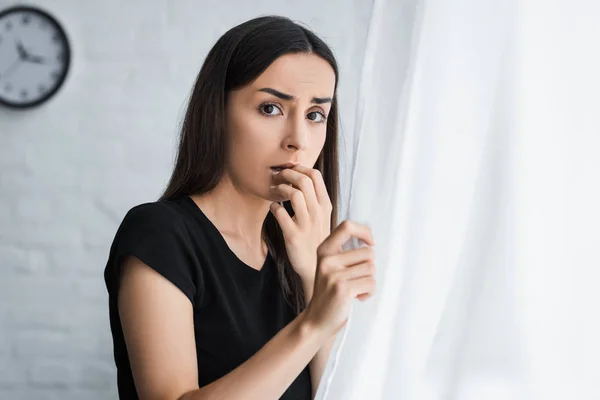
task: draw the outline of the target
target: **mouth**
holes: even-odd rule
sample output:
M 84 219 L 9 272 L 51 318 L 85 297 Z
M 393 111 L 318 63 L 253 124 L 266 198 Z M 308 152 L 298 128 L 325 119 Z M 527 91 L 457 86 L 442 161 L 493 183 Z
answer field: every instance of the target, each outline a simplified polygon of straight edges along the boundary
M 271 169 L 271 170 L 276 171 L 280 171 L 285 169 L 289 169 L 294 167 L 298 164 L 296 163 L 287 163 L 285 164 L 284 164 L 276 166 L 272 166 Z

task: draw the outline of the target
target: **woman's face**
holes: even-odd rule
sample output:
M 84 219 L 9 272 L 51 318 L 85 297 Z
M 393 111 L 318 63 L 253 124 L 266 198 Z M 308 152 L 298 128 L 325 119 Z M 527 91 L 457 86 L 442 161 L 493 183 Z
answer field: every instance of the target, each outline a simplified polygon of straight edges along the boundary
M 269 190 L 272 178 L 272 167 L 291 162 L 313 169 L 325 142 L 327 121 L 335 86 L 335 76 L 333 68 L 324 60 L 316 55 L 299 53 L 282 56 L 276 60 L 251 84 L 229 94 L 227 108 L 227 127 L 228 147 L 226 172 L 236 189 L 265 199 L 270 200 Z

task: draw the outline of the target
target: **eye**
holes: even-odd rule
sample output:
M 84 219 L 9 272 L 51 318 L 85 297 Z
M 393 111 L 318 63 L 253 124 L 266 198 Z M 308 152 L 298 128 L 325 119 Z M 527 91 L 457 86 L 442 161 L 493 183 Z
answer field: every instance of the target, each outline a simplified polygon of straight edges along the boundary
M 281 110 L 277 105 L 271 103 L 267 103 L 265 104 L 264 104 L 259 107 L 259 111 L 263 114 L 267 116 L 274 116 L 278 115 L 277 112 L 278 110 L 280 115 L 281 113 L 282 115 Z
M 315 111 L 308 114 L 310 120 L 316 123 L 325 123 L 327 119 L 325 115 L 321 112 L 319 111 Z M 311 117 L 312 115 L 312 119 Z

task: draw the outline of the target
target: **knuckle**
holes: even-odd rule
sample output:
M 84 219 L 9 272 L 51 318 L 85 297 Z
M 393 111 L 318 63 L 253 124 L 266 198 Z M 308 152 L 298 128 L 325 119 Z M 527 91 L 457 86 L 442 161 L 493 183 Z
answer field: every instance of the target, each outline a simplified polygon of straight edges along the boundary
M 276 215 L 277 215 L 281 213 L 283 208 L 284 207 L 279 207 L 272 212 Z
M 298 233 L 296 232 L 288 234 L 288 240 L 290 244 L 290 245 L 295 246 L 301 243 L 302 239 Z
M 333 270 L 334 269 L 336 264 L 337 264 L 337 258 L 334 256 L 336 255 L 328 255 L 325 257 L 326 261 L 326 267 Z
M 308 177 L 310 176 L 304 175 L 299 178 L 299 184 L 302 185 L 307 185 L 312 184 L 312 182 L 311 178 Z
M 351 221 L 347 220 L 345 220 L 341 222 L 340 227 L 342 230 L 347 231 L 351 229 L 353 225 Z
M 338 280 L 332 283 L 332 287 L 333 293 L 337 296 L 341 296 L 345 295 L 347 290 L 346 286 L 343 281 Z
M 317 250 L 317 256 L 321 258 L 325 258 L 330 256 L 332 255 L 331 246 L 329 243 L 330 241 L 330 237 L 327 237 L 318 245 Z
M 302 197 L 302 193 L 301 191 L 297 189 L 293 189 L 291 194 L 290 197 L 292 199 L 298 201 Z
M 317 256 L 321 263 L 322 263 L 323 258 L 327 257 L 326 256 L 326 251 L 324 247 L 322 242 L 317 248 Z
M 329 269 L 331 265 L 332 261 L 330 256 L 326 255 L 321 255 L 320 258 L 320 265 L 321 269 L 325 271 Z
M 376 285 L 376 279 L 373 277 L 369 277 L 369 282 L 372 288 L 373 286 L 373 289 Z
M 310 177 L 313 179 L 318 179 L 322 177 L 322 176 L 321 172 L 317 169 L 312 169 L 309 173 Z
M 324 276 L 325 283 L 327 287 L 333 287 L 335 284 L 336 280 L 334 275 L 330 273 L 326 273 Z
M 371 263 L 370 262 L 367 266 L 367 272 L 372 275 L 373 274 L 375 273 L 376 267 L 375 269 L 375 264 Z

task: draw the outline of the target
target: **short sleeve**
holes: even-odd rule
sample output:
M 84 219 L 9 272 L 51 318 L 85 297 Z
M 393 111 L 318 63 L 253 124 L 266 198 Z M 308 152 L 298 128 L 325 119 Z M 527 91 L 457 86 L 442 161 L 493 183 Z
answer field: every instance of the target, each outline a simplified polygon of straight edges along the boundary
M 183 292 L 193 304 L 196 297 L 201 293 L 203 281 L 197 259 L 194 255 L 191 239 L 186 232 L 183 216 L 168 205 L 158 202 L 143 204 L 132 208 L 124 218 L 114 239 L 105 273 L 105 278 L 108 292 L 116 298 L 119 286 L 122 263 L 126 256 L 135 256 L 168 280 Z

